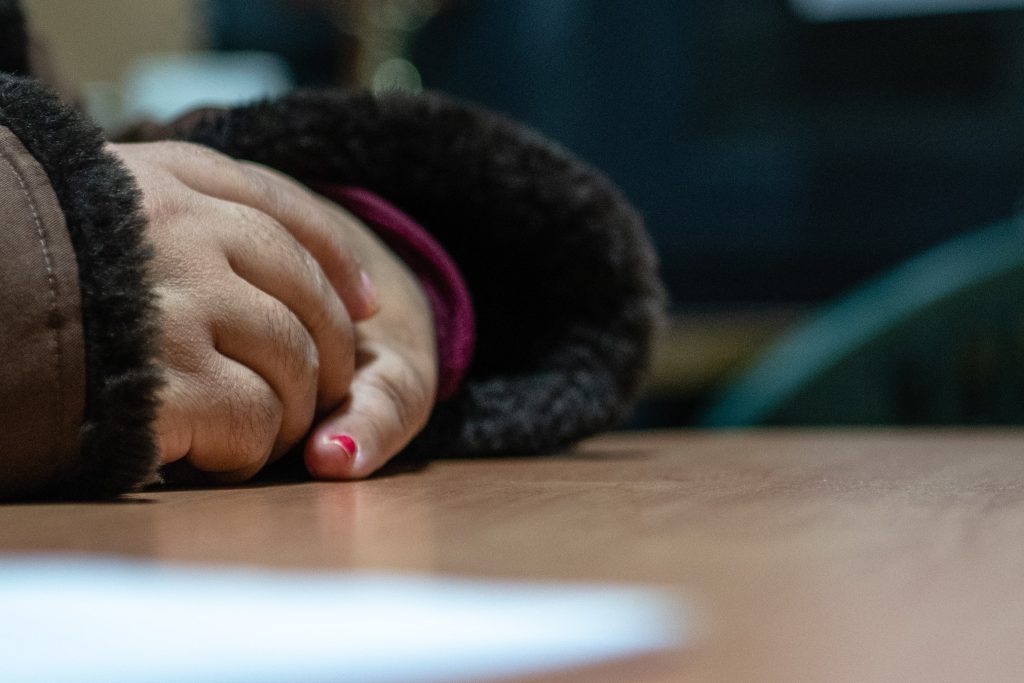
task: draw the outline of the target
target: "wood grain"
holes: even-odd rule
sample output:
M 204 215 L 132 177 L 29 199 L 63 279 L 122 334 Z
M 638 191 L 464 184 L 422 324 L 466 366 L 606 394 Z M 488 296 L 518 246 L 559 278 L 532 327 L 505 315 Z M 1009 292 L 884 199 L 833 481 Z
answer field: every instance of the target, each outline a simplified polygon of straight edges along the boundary
M 698 432 L 609 435 L 591 441 L 571 454 L 531 459 L 436 461 L 423 469 L 350 484 L 301 483 L 225 489 L 145 492 L 116 503 L 0 506 L 0 549 L 6 551 L 63 551 L 110 553 L 178 561 L 255 564 L 284 567 L 377 568 L 491 577 L 628 582 L 664 586 L 691 601 L 698 615 L 696 644 L 684 651 L 561 676 L 551 680 L 760 681 L 1020 681 L 1024 667 L 1024 433 L 985 431 L 849 431 Z

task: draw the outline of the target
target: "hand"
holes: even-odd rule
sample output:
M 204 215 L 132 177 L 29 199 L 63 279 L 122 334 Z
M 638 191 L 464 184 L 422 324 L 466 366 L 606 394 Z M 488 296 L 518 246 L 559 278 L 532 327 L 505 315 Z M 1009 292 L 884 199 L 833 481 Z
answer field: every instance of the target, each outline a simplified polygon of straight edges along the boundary
M 372 284 L 344 243 L 345 232 L 331 224 L 338 219 L 292 181 L 197 146 L 180 142 L 109 146 L 133 174 L 140 189 L 148 222 L 147 236 L 155 252 L 150 271 L 161 317 L 160 359 L 166 379 L 155 426 L 162 463 L 182 461 L 220 481 L 244 480 L 303 438 L 318 412 L 330 411 L 345 401 L 354 370 L 353 319 L 361 319 L 373 314 L 378 306 Z
M 292 220 L 284 224 L 313 255 L 334 253 L 324 246 L 336 243 L 341 233 L 344 242 L 377 286 L 378 310 L 372 319 L 360 321 L 355 330 L 355 372 L 346 401 L 320 422 L 306 440 L 305 463 L 310 475 L 323 480 L 359 479 L 372 474 L 406 446 L 425 425 L 435 404 L 438 381 L 438 359 L 434 323 L 430 305 L 411 270 L 364 224 L 345 209 L 296 183 L 289 177 L 267 166 L 242 162 L 250 172 L 261 174 L 280 196 L 278 201 L 294 212 L 316 215 L 320 220 Z

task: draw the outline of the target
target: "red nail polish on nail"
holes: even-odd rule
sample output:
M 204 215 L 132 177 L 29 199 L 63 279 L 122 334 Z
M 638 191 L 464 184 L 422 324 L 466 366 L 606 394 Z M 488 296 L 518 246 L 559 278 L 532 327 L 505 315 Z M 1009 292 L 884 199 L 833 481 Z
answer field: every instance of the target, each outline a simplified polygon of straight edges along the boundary
M 327 439 L 327 441 L 338 446 L 350 457 L 354 457 L 357 452 L 357 445 L 354 439 L 347 435 L 333 435 Z

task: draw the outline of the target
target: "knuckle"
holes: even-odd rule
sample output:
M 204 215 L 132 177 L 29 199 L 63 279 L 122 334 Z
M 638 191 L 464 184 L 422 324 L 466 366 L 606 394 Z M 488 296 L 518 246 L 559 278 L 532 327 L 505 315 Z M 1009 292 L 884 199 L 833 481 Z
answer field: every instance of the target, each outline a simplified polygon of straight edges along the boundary
M 157 306 L 156 353 L 160 361 L 169 368 L 185 372 L 196 372 L 206 367 L 209 363 L 214 347 L 213 333 L 209 325 L 195 313 L 207 306 L 202 299 L 173 287 L 161 286 L 154 291 Z
M 136 177 L 142 184 L 142 212 L 151 225 L 164 229 L 173 222 L 196 211 L 196 199 L 193 192 L 171 174 L 156 170 L 144 178 Z
M 283 228 L 270 216 L 258 209 L 242 204 L 230 204 L 225 207 L 232 212 L 231 228 L 234 233 L 232 242 L 238 250 L 248 258 L 255 261 L 264 262 L 274 254 L 282 255 L 282 249 L 289 249 L 289 240 L 283 238 Z
M 167 141 L 159 144 L 164 144 L 185 159 L 207 163 L 223 164 L 231 159 L 227 156 L 209 147 L 194 143 L 182 141 Z
M 296 204 L 295 199 L 303 190 L 301 185 L 287 175 L 272 168 L 251 162 L 239 162 L 239 166 L 255 185 L 268 193 L 279 206 L 290 208 Z
M 264 240 L 270 237 L 268 233 L 272 234 L 276 232 L 278 228 L 272 219 L 259 209 L 240 203 L 231 203 L 227 205 L 234 214 L 236 219 L 240 222 L 249 226 L 252 232 Z
M 197 392 L 193 415 L 198 422 L 192 447 L 186 460 L 198 471 L 214 475 L 244 472 L 255 473 L 268 458 L 282 418 L 282 407 L 277 397 L 267 384 L 257 375 L 230 371 L 226 366 L 221 365 L 211 374 L 205 373 L 202 380 L 194 376 Z
M 269 343 L 280 360 L 288 381 L 294 385 L 306 386 L 315 381 L 319 371 L 320 360 L 316 346 L 308 331 L 289 309 L 279 302 L 269 308 L 266 314 L 266 326 Z
M 310 387 L 306 395 L 300 397 L 290 405 L 286 406 L 282 418 L 281 428 L 276 436 L 272 456 L 277 455 L 297 444 L 305 435 L 313 425 L 316 416 L 315 387 Z
M 299 248 L 299 260 L 309 282 L 315 291 L 322 293 L 326 292 L 330 290 L 330 286 L 322 269 L 317 261 L 308 250 Z
M 317 320 L 317 329 L 324 327 L 332 321 L 336 316 L 331 313 L 340 312 L 341 304 L 336 293 L 323 270 L 313 256 L 307 251 L 303 249 L 300 254 L 310 290 L 316 295 L 318 305 L 314 307 Z
M 164 463 L 184 458 L 190 449 L 194 425 L 190 417 L 195 411 L 197 407 L 195 398 L 190 388 L 187 376 L 171 368 L 161 367 L 162 383 L 157 392 L 157 408 L 154 429 L 158 442 L 160 461 Z
M 321 340 L 326 335 L 336 334 L 337 327 L 334 323 L 334 317 L 326 304 L 318 303 L 307 313 L 307 323 L 309 327 L 307 333 L 310 338 L 310 343 L 315 350 L 316 346 L 310 335 L 316 334 Z
M 239 165 L 238 168 L 241 174 L 241 178 L 249 187 L 254 194 L 262 199 L 270 209 L 271 215 L 280 216 L 284 214 L 287 208 L 287 198 L 281 183 L 263 173 L 258 172 L 248 165 Z
M 276 439 L 283 415 L 282 403 L 268 386 L 255 379 L 235 388 L 226 398 L 228 438 L 221 463 L 223 470 L 242 470 L 264 462 L 268 457 Z
M 392 373 L 376 373 L 367 378 L 367 384 L 388 406 L 389 413 L 394 417 L 397 428 L 406 437 L 420 430 L 426 421 L 422 392 L 410 369 L 403 368 Z

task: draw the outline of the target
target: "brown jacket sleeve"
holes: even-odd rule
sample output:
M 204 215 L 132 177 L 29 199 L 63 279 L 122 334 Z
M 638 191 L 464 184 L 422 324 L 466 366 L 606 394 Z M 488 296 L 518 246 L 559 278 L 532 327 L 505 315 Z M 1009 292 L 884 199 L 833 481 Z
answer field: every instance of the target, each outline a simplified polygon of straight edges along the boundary
M 40 496 L 95 497 L 117 494 L 151 479 L 157 463 L 155 440 L 151 431 L 160 379 L 156 361 L 156 306 L 146 271 L 149 253 L 144 237 L 146 225 L 134 181 L 116 158 L 106 152 L 100 131 L 34 80 L 0 72 L 0 500 Z
M 84 350 L 77 263 L 61 208 L 42 168 L 7 127 L 0 129 L 0 271 L 0 378 L 0 499 L 40 489 L 67 474 L 78 450 L 78 430 L 82 422 L 85 396 Z

